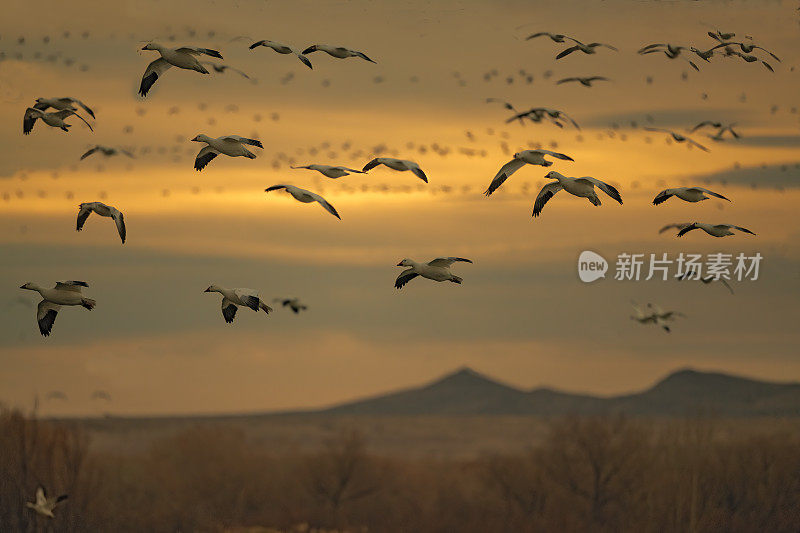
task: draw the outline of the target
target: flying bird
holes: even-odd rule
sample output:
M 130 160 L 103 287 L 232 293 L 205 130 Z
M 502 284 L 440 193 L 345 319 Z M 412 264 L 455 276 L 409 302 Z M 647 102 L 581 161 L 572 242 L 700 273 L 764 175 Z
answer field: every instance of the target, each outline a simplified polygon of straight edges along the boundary
M 339 219 L 341 218 L 335 208 L 326 200 L 322 196 L 307 190 L 291 185 L 286 185 L 278 184 L 265 189 L 265 192 L 284 189 L 294 198 L 299 202 L 306 203 L 317 202 L 330 213 Z
M 109 217 L 113 219 L 122 242 L 124 245 L 126 238 L 126 229 L 123 214 L 116 208 L 100 202 L 80 203 L 77 219 L 76 231 L 81 231 L 86 221 L 91 213 L 95 213 L 100 216 L 105 217 Z
M 260 297 L 258 293 L 252 289 L 240 288 L 229 289 L 215 285 L 211 285 L 203 292 L 217 292 L 223 295 L 221 303 L 222 315 L 227 323 L 232 323 L 234 319 L 239 306 L 244 306 L 249 308 L 256 312 L 262 310 L 268 315 L 273 309 L 266 304 Z
M 704 231 L 708 234 L 714 237 L 722 237 L 734 235 L 733 229 L 747 234 L 756 235 L 755 233 L 745 228 L 738 226 L 727 224 L 713 224 L 693 222 L 680 230 L 676 236 L 681 237 L 687 233 L 696 229 L 700 229 Z
M 525 40 L 529 40 L 537 38 L 541 36 L 546 36 L 550 38 L 554 42 L 559 43 L 563 43 L 566 38 L 572 39 L 566 35 L 560 34 L 555 34 L 548 32 L 538 32 L 528 36 Z
M 302 51 L 302 55 L 306 55 L 318 51 L 322 51 L 335 58 L 342 59 L 353 57 L 357 57 L 373 63 L 377 63 L 362 53 L 362 52 L 346 48 L 321 44 L 315 44 Z
M 644 127 L 644 130 L 654 132 L 660 132 L 669 134 L 675 142 L 681 143 L 685 142 L 691 145 L 697 146 L 700 149 L 704 151 L 709 152 L 707 148 L 693 140 L 681 134 L 666 129 L 660 128 L 648 127 Z
M 729 199 L 722 195 L 701 187 L 677 187 L 663 190 L 657 194 L 652 203 L 658 205 L 664 202 L 673 196 L 681 199 L 687 202 L 698 202 L 704 200 L 709 199 L 708 195 L 725 200 L 730 201 Z
M 19 288 L 36 291 L 42 296 L 43 300 L 39 302 L 37 309 L 37 321 L 41 334 L 46 337 L 50 335 L 57 314 L 63 305 L 70 306 L 79 305 L 89 310 L 94 309 L 96 301 L 85 297 L 81 293 L 81 287 L 88 287 L 88 283 L 81 281 L 58 281 L 53 289 L 45 288 L 35 283 L 29 282 Z
M 370 161 L 363 167 L 362 171 L 366 172 L 375 167 L 380 165 L 384 165 L 396 171 L 410 171 L 419 178 L 426 183 L 428 183 L 428 178 L 416 162 L 386 157 L 377 157 Z
M 210 73 L 194 56 L 205 55 L 221 59 L 222 55 L 218 51 L 205 48 L 193 47 L 169 48 L 157 43 L 149 43 L 141 49 L 159 51 L 160 57 L 149 64 L 146 69 L 141 81 L 139 93 L 142 97 L 146 97 L 151 87 L 163 73 L 173 66 L 183 69 L 196 71 L 206 75 Z
M 283 307 L 289 307 L 296 315 L 301 311 L 307 310 L 307 306 L 301 303 L 298 298 L 275 298 L 274 301 L 282 304 Z
M 317 171 L 329 178 L 334 179 L 349 175 L 351 173 L 366 173 L 363 171 L 341 166 L 335 166 L 320 164 L 309 164 L 311 165 L 299 166 L 291 166 L 292 169 L 305 169 Z
M 135 158 L 133 154 L 129 151 L 125 149 L 119 148 L 97 145 L 85 152 L 80 158 L 80 161 L 98 152 L 107 157 L 109 157 L 121 154 L 125 155 L 131 158 Z
M 506 124 L 518 120 L 524 124 L 523 118 L 527 118 L 536 123 L 540 122 L 546 117 L 550 119 L 552 123 L 563 129 L 563 125 L 562 121 L 571 123 L 576 129 L 580 129 L 580 127 L 575 120 L 570 117 L 564 112 L 556 109 L 542 108 L 532 108 L 527 111 L 517 113 L 513 116 L 506 120 Z
M 268 40 L 260 40 L 250 45 L 248 49 L 252 50 L 260 46 L 270 48 L 280 54 L 293 54 L 297 56 L 299 60 L 305 64 L 308 68 L 313 69 L 313 67 L 309 59 L 304 54 L 297 51 L 292 47 L 287 45 Z
M 26 508 L 31 508 L 36 514 L 50 518 L 55 518 L 53 511 L 58 504 L 68 499 L 68 494 L 63 494 L 56 497 L 47 498 L 43 487 L 39 486 L 36 491 L 35 498 L 35 502 L 26 502 Z
M 488 197 L 496 190 L 515 172 L 521 168 L 526 164 L 548 167 L 553 165 L 553 162 L 545 159 L 545 156 L 550 156 L 561 160 L 574 161 L 570 156 L 560 153 L 547 150 L 525 150 L 514 154 L 512 160 L 502 166 L 484 193 Z
M 690 223 L 672 223 L 666 225 L 661 228 L 660 229 L 658 233 L 661 234 L 669 230 L 674 229 L 681 230 L 690 225 L 692 224 Z
M 557 81 L 556 84 L 562 84 L 572 82 L 578 82 L 582 85 L 586 87 L 591 87 L 593 82 L 598 81 L 612 81 L 607 78 L 602 76 L 593 76 L 589 77 L 574 77 L 564 78 Z
M 92 126 L 76 112 L 68 109 L 52 112 L 47 112 L 34 108 L 27 108 L 23 118 L 23 134 L 27 135 L 30 134 L 37 120 L 40 119 L 49 126 L 59 128 L 67 133 L 72 125 L 65 123 L 65 119 L 73 115 L 77 117 L 86 124 L 89 129 L 93 131 Z
M 708 127 L 713 128 L 718 130 L 715 135 L 709 137 L 715 140 L 722 140 L 725 132 L 730 132 L 733 137 L 737 139 L 741 137 L 733 128 L 737 123 L 726 124 L 716 121 L 703 121 L 694 126 L 690 131 L 690 134 L 700 129 Z
M 259 140 L 242 137 L 237 135 L 229 135 L 216 138 L 212 138 L 204 134 L 201 134 L 192 139 L 193 142 L 202 142 L 208 144 L 197 153 L 194 166 L 195 170 L 200 171 L 204 169 L 216 156 L 222 154 L 231 157 L 236 157 L 241 156 L 250 159 L 255 159 L 257 156 L 244 147 L 249 144 L 263 149 L 263 145 Z
M 601 202 L 595 190 L 595 186 L 621 204 L 623 203 L 620 194 L 616 188 L 600 180 L 588 176 L 576 178 L 572 177 L 567 177 L 555 171 L 550 171 L 544 178 L 557 180 L 545 185 L 540 191 L 535 201 L 532 216 L 535 217 L 539 216 L 544 206 L 558 191 L 563 190 L 575 196 L 587 198 L 594 206 L 600 206 Z
M 95 115 L 92 109 L 91 109 L 81 101 L 75 98 L 69 97 L 61 97 L 59 98 L 37 98 L 36 103 L 32 106 L 35 108 L 44 111 L 51 107 L 59 111 L 68 110 L 73 111 L 77 111 L 76 103 L 79 106 L 90 116 L 94 119 Z
M 453 275 L 449 268 L 456 262 L 462 262 L 473 263 L 468 259 L 456 257 L 440 257 L 425 263 L 420 263 L 408 258 L 402 260 L 397 266 L 409 267 L 400 274 L 395 282 L 395 288 L 400 289 L 412 279 L 419 276 L 439 282 L 448 281 L 458 284 L 462 284 L 463 278 Z
M 562 58 L 574 52 L 579 51 L 585 54 L 596 54 L 597 48 L 604 47 L 615 51 L 619 51 L 614 46 L 602 43 L 596 42 L 586 44 L 572 38 L 566 37 L 577 44 L 560 52 L 556 57 L 557 60 Z

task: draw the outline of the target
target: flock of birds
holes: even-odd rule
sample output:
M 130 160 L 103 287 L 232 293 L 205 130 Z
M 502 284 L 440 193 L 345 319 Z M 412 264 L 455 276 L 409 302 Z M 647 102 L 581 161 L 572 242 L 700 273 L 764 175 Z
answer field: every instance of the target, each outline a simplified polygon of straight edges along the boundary
M 759 64 L 774 73 L 772 61 L 781 62 L 777 56 L 748 37 L 738 40 L 735 33 L 716 30 L 707 34 L 715 42 L 709 47 L 667 43 L 647 44 L 637 51 L 640 55 L 664 54 L 669 60 L 684 60 L 695 70 L 717 57 Z M 205 74 L 233 71 L 248 79 L 249 75 L 229 65 L 199 59 L 204 56 L 215 60 L 224 58 L 219 51 L 207 48 L 184 46 L 174 48 L 150 41 L 142 50 L 158 52 L 159 57 L 147 65 L 138 92 L 142 98 L 147 97 L 155 83 L 173 68 Z M 587 200 L 594 206 L 602 205 L 597 189 L 619 203 L 624 203 L 619 190 L 607 181 L 588 176 L 570 177 L 556 171 L 550 171 L 543 177 L 549 181 L 542 186 L 534 202 L 532 216 L 539 217 L 545 205 L 560 191 Z M 37 292 L 42 298 L 37 307 L 36 317 L 41 336 L 49 336 L 61 306 L 80 306 L 91 311 L 97 303 L 81 293 L 89 285 L 82 281 L 59 281 L 52 289 L 32 282 L 26 283 L 19 288 Z M 24 110 L 23 134 L 30 135 L 37 121 L 68 133 L 72 124 L 65 122 L 74 115 L 93 132 L 92 126 L 80 113 L 96 118 L 92 109 L 80 100 L 72 97 L 36 98 L 34 105 Z M 192 141 L 204 144 L 194 159 L 194 169 L 202 172 L 217 156 L 257 158 L 248 146 L 264 149 L 259 139 L 236 135 L 213 137 L 199 133 Z M 427 185 L 428 177 L 416 161 L 380 156 L 367 161 L 360 170 L 346 166 L 315 163 L 300 165 L 289 164 L 290 168 L 314 171 L 329 179 L 338 179 L 354 174 L 364 174 L 379 166 L 401 172 L 410 172 Z M 407 257 L 396 265 L 404 268 L 395 281 L 395 288 L 400 289 L 417 276 L 441 282 L 461 284 L 463 279 L 452 272 L 451 267 L 457 263 L 472 263 L 471 259 L 447 256 L 420 263 Z M 537 148 L 519 151 L 497 171 L 484 193 L 488 197 L 498 190 L 510 176 L 527 165 L 551 167 L 557 159 L 559 165 L 575 161 L 570 155 L 556 151 Z M 250 50 L 268 48 L 279 54 L 293 56 L 311 70 L 313 65 L 308 56 L 321 51 L 335 59 L 357 58 L 371 63 L 377 63 L 363 52 L 346 47 L 315 44 L 302 49 L 269 40 L 260 40 L 248 45 Z M 221 310 L 225 323 L 232 323 L 240 306 L 267 314 L 274 311 L 254 289 L 229 288 L 211 284 L 205 291 L 222 295 Z M 562 110 L 539 107 L 519 111 L 510 103 L 490 97 L 487 103 L 499 103 L 513 114 L 505 123 L 548 122 L 560 128 L 569 125 L 580 131 L 578 123 Z M 584 42 L 563 34 L 538 31 L 528 36 L 527 41 L 545 36 L 555 43 L 567 45 L 554 58 L 560 60 L 575 54 L 594 55 L 603 50 L 619 52 L 615 46 L 599 42 Z M 80 203 L 75 230 L 81 231 L 91 214 L 112 219 L 123 245 L 127 234 L 124 216 L 116 207 L 96 201 Z M 731 202 L 726 196 L 699 186 L 664 188 L 651 202 L 657 206 L 673 198 L 693 204 L 712 198 Z M 676 230 L 678 238 L 698 228 L 714 238 L 733 235 L 734 231 L 755 235 L 751 230 L 737 225 L 686 222 L 665 225 L 659 232 Z M 633 302 L 635 313 L 631 318 L 642 324 L 653 324 L 669 332 L 671 320 L 685 315 L 676 311 L 665 311 L 655 304 L 639 305 Z M 319 194 L 290 184 L 277 184 L 266 188 L 265 192 L 284 191 L 300 203 L 316 203 L 338 219 L 342 219 L 334 206 Z M 54 518 L 53 510 L 69 497 L 65 494 L 48 498 L 42 486 L 36 489 L 35 502 L 26 502 L 26 506 L 41 516 Z M 715 141 L 724 141 L 726 137 L 741 138 L 733 123 L 702 121 L 688 132 L 715 131 L 709 138 Z M 664 128 L 646 126 L 643 130 L 666 135 L 669 140 L 708 152 L 708 148 L 687 135 Z M 129 149 L 96 145 L 80 156 L 81 161 L 93 155 L 136 157 Z M 589 89 L 597 82 L 612 82 L 604 75 L 561 77 L 555 84 L 576 83 Z M 272 301 L 297 314 L 308 308 L 296 298 L 277 298 Z M 686 271 L 678 280 L 694 279 L 705 283 L 720 282 L 733 294 L 733 289 L 724 278 L 695 276 Z M 111 400 L 107 392 L 96 391 L 92 398 Z M 66 395 L 57 391 L 50 394 L 51 399 L 66 399 Z M 519 73 L 529 84 L 533 78 L 526 72 Z M 487 81 L 499 75 L 496 71 L 483 76 Z
M 201 56 L 222 60 L 221 52 L 209 48 L 184 46 L 174 48 L 150 41 L 141 50 L 158 52 L 159 57 L 147 65 L 140 84 L 139 95 L 145 99 L 155 83 L 171 68 L 209 74 L 208 66 L 224 69 L 228 66 L 199 60 Z M 532 217 L 540 216 L 545 205 L 560 191 L 587 200 L 594 206 L 601 206 L 598 189 L 620 204 L 624 202 L 618 189 L 606 181 L 589 176 L 572 177 L 550 170 L 534 202 Z M 37 309 L 37 322 L 42 336 L 49 336 L 61 306 L 81 306 L 89 310 L 95 307 L 96 301 L 83 296 L 82 289 L 89 285 L 82 281 L 60 281 L 51 289 L 35 283 L 25 283 L 21 288 L 38 292 L 42 297 Z M 641 55 L 662 52 L 672 60 L 687 51 L 707 62 L 716 56 L 737 57 L 749 63 L 754 52 L 761 51 L 780 61 L 773 53 L 747 39 L 733 42 L 734 32 L 707 32 L 718 43 L 704 51 L 696 47 L 657 43 L 647 45 L 638 51 Z M 39 98 L 23 115 L 23 134 L 29 135 L 38 120 L 48 126 L 69 132 L 68 118 L 76 116 L 92 131 L 92 126 L 78 111 L 83 110 L 90 118 L 96 118 L 93 110 L 76 97 Z M 258 139 L 236 135 L 215 137 L 199 134 L 190 140 L 204 144 L 194 159 L 194 169 L 201 172 L 219 155 L 254 159 L 258 156 L 247 147 L 264 148 Z M 328 179 L 337 179 L 353 174 L 364 174 L 379 166 L 401 172 L 410 172 L 428 185 L 428 177 L 416 161 L 392 157 L 374 157 L 359 169 L 346 166 L 314 163 L 290 167 L 315 171 Z M 488 197 L 500 188 L 510 176 L 527 165 L 549 167 L 554 165 L 554 161 L 573 162 L 574 158 L 564 153 L 543 149 L 528 149 L 515 153 L 512 159 L 501 166 L 483 194 Z M 406 258 L 397 265 L 407 267 L 396 279 L 395 287 L 399 289 L 417 276 L 440 282 L 447 281 L 459 284 L 463 281 L 449 270 L 455 262 L 473 262 L 461 257 L 440 257 L 425 263 Z M 377 63 L 363 52 L 346 47 L 317 44 L 302 49 L 268 40 L 259 40 L 248 46 L 251 51 L 264 46 L 280 54 L 296 56 L 307 68 L 314 69 L 308 55 L 320 51 L 336 59 L 358 58 L 371 63 Z M 211 286 L 205 291 L 221 293 L 223 318 L 228 324 L 234 321 L 238 306 L 268 313 L 272 310 L 254 289 Z M 568 124 L 580 130 L 578 123 L 562 110 L 536 107 L 520 112 L 511 103 L 489 97 L 486 103 L 499 103 L 514 113 L 506 122 L 541 122 L 546 119 L 561 129 Z M 127 234 L 123 212 L 115 207 L 96 201 L 80 203 L 76 227 L 80 232 L 91 214 L 113 219 L 123 245 Z M 539 32 L 529 35 L 528 40 L 546 36 L 554 42 L 571 45 L 558 53 L 554 59 L 559 60 L 576 53 L 592 55 L 603 49 L 618 51 L 613 45 L 597 42 L 584 42 L 562 34 Z M 699 186 L 666 188 L 655 196 L 653 204 L 658 205 L 673 197 L 693 204 L 712 197 L 731 201 L 721 194 Z M 753 235 L 749 229 L 731 224 L 687 222 L 665 225 L 661 230 L 677 229 L 677 237 L 699 228 L 712 237 L 733 236 L 734 230 Z M 335 207 L 320 194 L 289 184 L 277 184 L 266 188 L 264 192 L 283 191 L 299 202 L 318 204 L 337 219 L 342 219 Z M 723 140 L 726 133 L 739 138 L 732 124 L 704 120 L 693 128 L 692 132 L 709 128 L 716 131 L 712 139 Z M 704 151 L 709 149 L 683 134 L 658 127 L 644 127 L 646 131 L 664 133 L 676 143 L 684 143 Z M 135 156 L 126 149 L 96 145 L 80 157 L 84 159 L 94 154 Z M 578 77 L 559 79 L 558 84 L 576 81 L 588 87 L 594 82 L 607 79 L 601 76 Z M 295 300 L 287 300 L 282 302 L 296 313 L 306 307 Z M 638 320 L 644 323 L 662 323 L 641 311 L 637 316 L 647 315 L 653 320 Z M 775 70 L 769 64 L 760 60 L 771 71 Z

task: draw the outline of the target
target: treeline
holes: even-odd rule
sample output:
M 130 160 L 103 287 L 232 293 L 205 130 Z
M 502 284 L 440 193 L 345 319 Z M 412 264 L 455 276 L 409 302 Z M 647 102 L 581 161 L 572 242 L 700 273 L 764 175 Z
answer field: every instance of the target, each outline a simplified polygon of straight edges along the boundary
M 721 434 L 709 418 L 655 423 L 619 417 L 563 418 L 550 421 L 545 441 L 521 454 L 484 456 L 469 460 L 427 460 L 374 456 L 358 431 L 343 431 L 315 453 L 279 454 L 250 442 L 238 430 L 200 425 L 155 443 L 145 455 L 90 454 L 86 436 L 74 426 L 44 421 L 11 410 L 0 413 L 0 531 L 130 532 L 251 531 L 494 532 L 717 532 L 797 532 L 800 528 L 800 436 L 790 432 Z M 25 507 L 40 483 L 52 494 L 69 493 L 69 500 L 55 509 L 55 520 L 38 517 Z

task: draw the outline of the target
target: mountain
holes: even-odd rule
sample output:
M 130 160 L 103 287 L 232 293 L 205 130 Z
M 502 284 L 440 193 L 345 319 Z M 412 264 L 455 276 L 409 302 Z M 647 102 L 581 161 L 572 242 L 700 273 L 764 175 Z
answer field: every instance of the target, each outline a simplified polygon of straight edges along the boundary
M 624 413 L 634 415 L 663 416 L 709 415 L 728 416 L 800 416 L 800 383 L 774 383 L 714 372 L 704 372 L 688 369 L 679 370 L 669 375 L 650 388 L 637 393 L 610 397 L 602 397 L 570 393 L 547 388 L 539 388 L 527 391 L 496 381 L 469 368 L 463 368 L 428 384 L 342 404 L 320 411 L 325 414 L 416 415 L 533 415 L 546 416 L 570 414 L 595 414 Z

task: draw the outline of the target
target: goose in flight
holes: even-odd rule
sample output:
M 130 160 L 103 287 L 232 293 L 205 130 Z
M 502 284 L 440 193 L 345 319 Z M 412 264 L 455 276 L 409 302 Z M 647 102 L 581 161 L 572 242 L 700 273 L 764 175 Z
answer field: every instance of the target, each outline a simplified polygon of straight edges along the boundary
M 321 44 L 315 44 L 303 50 L 301 55 L 306 55 L 318 51 L 322 51 L 335 58 L 342 59 L 353 57 L 358 57 L 370 62 L 377 63 L 362 53 L 362 52 L 346 48 Z
M 69 97 L 63 97 L 59 98 L 37 98 L 34 105 L 31 107 L 44 111 L 51 107 L 59 111 L 68 110 L 73 111 L 77 111 L 76 103 L 79 106 L 90 116 L 94 119 L 95 115 L 92 109 L 91 109 L 81 101 L 75 98 Z
M 307 190 L 292 185 L 277 184 L 265 189 L 265 192 L 267 192 L 284 189 L 299 202 L 306 203 L 317 202 L 330 213 L 340 220 L 341 218 L 335 208 L 326 200 L 322 196 Z
M 564 112 L 556 109 L 542 108 L 532 108 L 527 111 L 517 113 L 504 122 L 509 123 L 518 120 L 524 124 L 523 119 L 527 118 L 536 123 L 540 122 L 546 117 L 550 119 L 552 123 L 561 128 L 565 127 L 562 122 L 570 122 L 576 129 L 580 129 L 580 127 L 575 120 L 570 117 Z
M 273 301 L 280 303 L 284 307 L 289 307 L 296 315 L 301 311 L 307 310 L 307 306 L 301 303 L 298 298 L 277 298 Z
M 669 333 L 671 330 L 666 321 L 671 320 L 678 316 L 686 316 L 681 313 L 672 311 L 668 312 L 664 312 L 658 306 L 648 303 L 645 309 L 634 303 L 633 304 L 635 315 L 631 316 L 631 319 L 635 320 L 641 324 L 653 324 L 657 325 Z
M 528 36 L 525 40 L 529 40 L 537 38 L 541 36 L 546 36 L 550 38 L 553 42 L 560 43 L 564 43 L 566 38 L 572 39 L 566 35 L 560 34 L 555 34 L 548 32 L 538 32 Z
M 26 508 L 30 508 L 37 514 L 46 517 L 55 518 L 53 511 L 58 504 L 68 499 L 68 495 L 64 494 L 54 497 L 47 498 L 43 487 L 39 486 L 36 491 L 35 498 L 35 502 L 26 502 Z
M 722 140 L 725 132 L 730 132 L 733 137 L 737 139 L 741 137 L 733 128 L 737 123 L 726 124 L 716 121 L 709 121 L 711 120 L 701 122 L 694 126 L 690 131 L 690 134 L 700 129 L 708 127 L 713 128 L 718 130 L 716 134 L 710 137 L 715 140 Z
M 714 32 L 710 31 L 706 33 L 708 36 L 716 40 L 721 42 L 726 41 L 733 38 L 736 34 L 733 32 L 723 32 L 719 30 L 715 30 Z
M 686 136 L 680 134 L 667 129 L 650 127 L 644 127 L 644 130 L 653 132 L 657 132 L 666 133 L 670 135 L 675 142 L 681 143 L 685 142 L 691 145 L 697 146 L 700 149 L 709 153 L 709 149 L 700 144 Z
M 727 54 L 728 49 L 732 49 L 733 46 L 738 46 L 740 50 L 746 54 L 750 54 L 757 49 L 765 52 L 778 62 L 781 62 L 780 58 L 770 51 L 753 43 L 737 42 L 721 42 L 721 43 L 711 48 L 710 50 L 721 48 L 725 49 Z
M 709 199 L 708 195 L 731 202 L 729 199 L 722 195 L 701 187 L 679 187 L 675 188 L 666 189 L 657 194 L 652 203 L 658 205 L 664 202 L 673 196 L 681 199 L 687 202 L 698 202 L 704 200 Z
M 458 284 L 462 283 L 463 279 L 451 273 L 450 268 L 455 262 L 462 262 L 473 263 L 468 259 L 456 257 L 440 257 L 425 263 L 420 263 L 408 258 L 402 260 L 397 266 L 409 267 L 398 276 L 395 282 L 395 288 L 400 289 L 412 279 L 419 276 L 439 282 L 448 281 Z
M 174 66 L 183 69 L 196 71 L 206 75 L 210 72 L 198 61 L 195 56 L 206 55 L 217 58 L 223 58 L 217 50 L 195 47 L 182 47 L 175 49 L 167 47 L 157 43 L 149 43 L 141 49 L 159 51 L 160 57 L 149 64 L 146 69 L 141 81 L 139 93 L 142 97 L 146 97 L 150 89 L 164 72 Z
M 684 227 L 678 232 L 677 236 L 680 237 L 693 230 L 697 229 L 701 229 L 713 237 L 722 237 L 734 235 L 733 229 L 747 234 L 756 235 L 755 233 L 745 228 L 728 224 L 713 224 L 694 222 Z
M 619 51 L 616 47 L 607 44 L 596 42 L 586 44 L 570 37 L 565 37 L 577 43 L 575 45 L 568 48 L 559 53 L 556 57 L 556 60 L 560 59 L 574 52 L 579 51 L 585 54 L 596 54 L 597 48 L 604 47 L 615 51 Z
M 683 50 L 688 50 L 697 53 L 697 50 L 690 47 L 668 44 L 670 43 L 655 43 L 645 46 L 638 51 L 639 55 L 644 55 L 654 53 L 663 52 L 666 57 L 673 59 L 680 57 Z M 692 61 L 687 59 L 686 60 L 694 70 L 699 71 L 699 67 Z M 707 62 L 709 59 L 701 55 Z
M 401 171 L 410 171 L 419 178 L 426 183 L 428 183 L 428 178 L 416 162 L 386 157 L 377 157 L 370 161 L 363 167 L 362 171 L 366 172 L 375 167 L 380 165 L 384 165 L 394 170 Z
M 202 142 L 208 144 L 197 153 L 194 165 L 195 170 L 200 171 L 204 169 L 216 156 L 221 154 L 232 157 L 242 156 L 252 159 L 257 156 L 245 148 L 245 144 L 263 148 L 263 144 L 259 140 L 247 138 L 236 135 L 229 135 L 216 138 L 212 138 L 204 134 L 201 134 L 192 139 L 193 142 Z
M 82 281 L 58 281 L 53 289 L 45 288 L 35 283 L 29 282 L 19 288 L 39 292 L 43 299 L 37 306 L 37 320 L 41 335 L 46 337 L 50 335 L 55 319 L 62 305 L 71 306 L 79 305 L 89 310 L 94 309 L 96 301 L 85 297 L 81 293 L 81 287 L 88 287 L 88 284 Z
M 65 119 L 73 115 L 77 117 L 86 124 L 89 129 L 93 131 L 92 126 L 76 112 L 68 109 L 61 110 L 54 112 L 47 112 L 34 108 L 27 108 L 23 118 L 23 134 L 27 135 L 30 134 L 37 120 L 40 119 L 49 126 L 59 128 L 67 133 L 72 125 L 65 123 Z
M 123 214 L 116 208 L 100 202 L 80 203 L 77 219 L 76 231 L 81 231 L 90 214 L 94 212 L 98 215 L 104 217 L 109 217 L 113 219 L 122 242 L 124 245 L 126 237 L 126 229 Z
M 702 282 L 705 286 L 715 281 L 719 282 L 727 288 L 731 294 L 734 294 L 734 291 L 730 284 L 724 278 L 711 275 L 704 278 L 692 278 L 688 277 L 694 272 L 692 270 L 688 270 L 683 273 L 675 277 L 680 281 L 691 279 L 696 279 Z
M 317 171 L 329 178 L 334 179 L 349 175 L 351 173 L 366 173 L 363 171 L 341 166 L 335 166 L 320 164 L 309 164 L 311 165 L 299 166 L 291 166 L 292 169 L 305 169 Z
M 557 180 L 545 185 L 539 193 L 535 201 L 532 216 L 535 217 L 539 216 L 544 206 L 559 190 L 563 190 L 575 196 L 587 198 L 593 205 L 598 206 L 602 204 L 595 190 L 595 185 L 612 198 L 621 204 L 623 203 L 620 194 L 616 188 L 600 180 L 590 177 L 578 177 L 580 178 L 567 177 L 555 171 L 550 171 L 544 178 Z
M 273 309 L 266 304 L 260 297 L 258 293 L 252 289 L 240 288 L 230 289 L 211 284 L 204 292 L 217 292 L 223 295 L 221 303 L 222 315 L 227 323 L 232 323 L 234 319 L 239 306 L 244 306 L 249 308 L 256 312 L 262 310 L 268 315 Z
M 564 154 L 547 150 L 525 150 L 514 154 L 513 159 L 501 167 L 487 189 L 484 193 L 488 197 L 496 190 L 515 172 L 527 164 L 548 167 L 553 165 L 553 162 L 545 159 L 546 155 L 563 160 L 574 161 L 571 157 Z
M 81 161 L 92 155 L 98 152 L 107 157 L 109 157 L 121 154 L 128 156 L 130 158 L 135 158 L 135 156 L 129 151 L 123 148 L 119 148 L 97 145 L 85 152 L 80 158 Z
M 598 81 L 612 81 L 606 77 L 600 76 L 592 76 L 590 77 L 574 77 L 564 78 L 557 81 L 556 84 L 562 84 L 572 82 L 578 82 L 582 85 L 586 87 L 591 87 L 593 82 Z
M 308 68 L 313 69 L 313 67 L 309 59 L 304 54 L 297 51 L 292 47 L 287 45 L 268 40 L 260 40 L 250 45 L 248 49 L 253 50 L 260 46 L 273 49 L 276 52 L 280 54 L 293 54 L 297 56 L 299 60 L 305 64 Z

